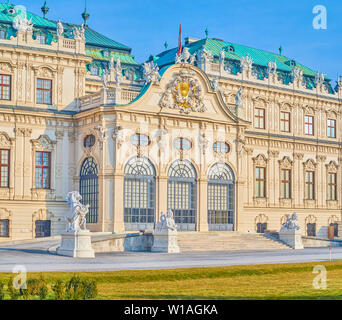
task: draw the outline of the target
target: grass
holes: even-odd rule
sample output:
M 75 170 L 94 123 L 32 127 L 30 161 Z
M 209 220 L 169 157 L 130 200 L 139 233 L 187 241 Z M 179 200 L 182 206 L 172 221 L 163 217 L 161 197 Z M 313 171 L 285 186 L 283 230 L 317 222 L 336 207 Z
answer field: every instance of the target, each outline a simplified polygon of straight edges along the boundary
M 96 280 L 99 293 L 97 299 L 127 300 L 132 299 L 187 299 L 191 300 L 198 299 L 342 299 L 342 261 L 331 262 L 261 265 L 177 269 L 157 270 L 125 271 L 91 272 L 55 272 L 29 273 L 28 278 L 37 278 L 42 274 L 48 282 L 53 282 L 58 279 L 67 280 L 74 275 Z M 327 290 L 313 288 L 313 280 L 317 275 L 312 272 L 315 265 L 324 265 L 327 270 Z M 0 281 L 6 280 L 14 274 L 0 273 Z

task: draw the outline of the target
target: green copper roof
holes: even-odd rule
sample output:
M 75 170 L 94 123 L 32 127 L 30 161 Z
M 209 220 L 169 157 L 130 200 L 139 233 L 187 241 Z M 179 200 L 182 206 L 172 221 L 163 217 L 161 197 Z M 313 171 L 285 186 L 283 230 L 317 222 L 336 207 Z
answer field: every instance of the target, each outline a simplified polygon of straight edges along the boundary
M 221 50 L 225 48 L 225 55 L 226 59 L 239 61 L 247 55 L 253 60 L 253 64 L 265 67 L 267 67 L 268 62 L 277 62 L 277 69 L 282 71 L 291 72 L 293 68 L 289 65 L 293 59 L 263 50 L 258 49 L 221 40 L 208 38 L 191 43 L 184 45 L 189 48 L 189 52 L 193 54 L 204 47 L 207 50 L 213 54 L 214 58 L 218 59 Z M 172 64 L 174 64 L 176 53 L 179 48 L 174 48 L 167 51 L 165 51 L 157 55 L 157 63 L 160 67 Z M 304 66 L 296 61 L 296 65 L 298 65 L 302 68 L 304 75 L 315 76 L 315 72 L 309 68 Z M 234 47 L 234 52 L 229 51 L 229 47 Z
M 109 48 L 114 48 L 129 52 L 132 50 L 129 47 L 111 39 L 86 26 L 85 31 L 86 45 L 93 46 L 97 46 Z M 6 3 L 0 3 L 0 22 L 11 24 L 15 18 L 22 10 L 20 6 L 16 6 L 12 4 Z M 56 27 L 57 21 L 50 20 L 39 16 L 28 11 L 26 13 L 28 19 L 31 19 L 35 29 L 36 28 L 50 29 L 50 31 L 56 31 Z M 63 23 L 67 37 L 72 37 L 72 26 L 80 26 L 75 24 Z M 13 8 L 17 11 L 13 14 L 10 14 L 9 10 Z
M 97 60 L 101 60 L 110 61 L 110 57 L 111 55 L 114 59 L 115 62 L 118 59 L 116 58 L 120 58 L 121 63 L 132 64 L 139 65 L 134 59 L 131 55 L 119 52 L 111 52 L 111 53 L 109 57 L 105 57 L 103 53 L 103 50 L 91 48 L 86 48 L 86 55 L 87 55 Z
M 22 9 L 19 7 L 9 3 L 0 3 L 0 21 L 5 22 L 12 23 L 15 17 L 20 13 Z M 43 18 L 37 15 L 27 11 L 27 18 L 30 20 L 32 17 L 32 24 L 33 22 L 34 26 L 49 27 L 56 28 L 56 24 L 53 22 Z M 15 8 L 16 12 L 17 13 L 11 14 L 7 11 L 12 8 Z

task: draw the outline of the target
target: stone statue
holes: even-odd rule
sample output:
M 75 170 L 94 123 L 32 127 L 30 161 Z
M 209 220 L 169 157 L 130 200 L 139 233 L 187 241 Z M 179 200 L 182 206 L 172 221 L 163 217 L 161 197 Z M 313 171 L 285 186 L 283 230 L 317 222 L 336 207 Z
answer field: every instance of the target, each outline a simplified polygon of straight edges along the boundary
M 20 14 L 15 17 L 12 24 L 13 28 L 19 31 L 28 32 L 32 32 L 33 25 L 32 22 L 32 17 L 29 21 L 27 18 L 25 12 L 24 14 Z
M 300 230 L 300 227 L 298 223 L 298 218 L 296 213 L 294 212 L 290 218 L 290 215 L 287 215 L 286 220 L 286 222 L 282 225 L 282 229 L 283 228 L 290 230 Z
M 212 82 L 211 80 L 212 89 L 216 91 L 220 89 L 219 82 L 219 81 L 218 77 L 214 77 L 216 78 L 213 78 Z
M 148 62 L 145 62 L 143 65 L 143 78 L 146 82 L 147 83 L 153 82 L 154 83 L 158 83 L 161 78 L 159 74 L 159 69 L 157 65 L 152 61 Z
M 64 32 L 64 28 L 63 25 L 60 20 L 58 20 L 57 25 L 57 37 L 62 37 Z
M 272 74 L 276 74 L 277 69 L 277 65 L 276 61 L 273 62 L 269 61 L 268 64 L 268 70 L 267 68 L 268 75 Z
M 119 88 L 122 78 L 122 71 L 121 62 L 120 58 L 117 58 L 116 62 L 115 71 L 115 77 L 116 87 Z
M 241 64 L 241 68 L 244 69 L 252 69 L 253 62 L 252 57 L 251 59 L 247 53 L 246 57 L 242 58 L 240 62 Z
M 203 45 L 201 51 L 200 49 L 197 53 L 197 55 L 200 61 L 207 62 L 211 62 L 213 60 L 213 56 L 211 52 L 207 50 L 206 51 L 205 45 Z
M 316 85 L 321 85 L 323 84 L 325 79 L 325 75 L 323 73 L 317 72 L 315 77 L 315 81 Z
M 196 57 L 195 55 L 191 55 L 188 48 L 186 47 L 184 47 L 182 53 L 180 55 L 176 54 L 175 61 L 176 65 L 178 63 L 184 63 L 193 64 L 195 61 Z
M 87 231 L 86 224 L 86 216 L 89 211 L 89 205 L 84 205 L 79 202 L 82 200 L 82 196 L 76 191 L 71 191 L 73 192 L 69 192 L 66 199 L 70 208 L 65 218 L 66 218 L 67 225 L 66 232 L 72 232 L 70 233 L 82 231 Z
M 297 66 L 292 69 L 292 76 L 293 80 L 299 80 L 297 81 L 302 82 L 303 78 L 303 70 L 298 66 Z
M 237 92 L 236 96 L 235 97 L 235 105 L 237 108 L 242 106 L 242 89 L 240 88 Z
M 106 70 L 103 70 L 102 77 L 102 84 L 104 89 L 107 89 L 108 87 L 108 74 Z
M 167 210 L 166 214 L 162 212 L 160 217 L 160 221 L 157 223 L 156 230 L 159 232 L 171 230 L 173 231 L 177 230 L 177 227 L 174 220 L 172 210 L 168 209 L 170 210 Z
M 80 28 L 77 28 L 75 25 L 73 28 L 73 35 L 75 40 L 81 40 L 85 41 L 85 31 L 84 24 L 83 22 Z
M 219 63 L 220 65 L 224 64 L 225 58 L 225 52 L 224 48 L 220 51 L 219 56 Z

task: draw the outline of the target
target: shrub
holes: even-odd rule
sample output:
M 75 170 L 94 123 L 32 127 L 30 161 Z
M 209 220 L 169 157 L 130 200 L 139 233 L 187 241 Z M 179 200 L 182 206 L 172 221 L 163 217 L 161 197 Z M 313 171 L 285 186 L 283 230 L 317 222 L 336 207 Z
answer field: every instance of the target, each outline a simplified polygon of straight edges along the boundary
M 27 289 L 21 289 L 20 291 L 24 299 L 25 300 L 29 300 L 30 298 L 29 290 Z
M 80 300 L 82 295 L 82 280 L 77 276 L 73 276 L 66 284 L 65 286 L 66 290 L 66 299 L 69 300 Z
M 36 296 L 34 295 L 39 295 L 39 292 L 41 284 L 39 279 L 30 279 L 26 282 L 28 293 L 31 295 Z
M 8 293 L 9 293 L 11 301 L 12 300 L 17 300 L 19 297 L 19 290 L 16 290 L 13 285 L 13 278 L 10 278 L 7 284 Z
M 74 276 L 66 283 L 65 288 L 65 295 L 66 299 L 71 300 L 79 300 L 94 299 L 97 295 L 98 294 L 96 282 L 92 280 L 82 279 L 78 276 Z
M 4 284 L 3 282 L 0 282 L 0 300 L 4 300 L 5 295 Z
M 65 291 L 65 287 L 63 281 L 59 279 L 55 283 L 52 287 L 53 293 L 54 291 L 55 299 L 58 300 L 63 300 L 64 298 Z
M 45 300 L 48 294 L 48 288 L 45 282 L 43 283 L 42 283 L 39 289 L 39 296 L 40 300 Z
M 98 293 L 97 289 L 97 285 L 95 281 L 93 280 L 85 280 L 87 279 L 83 280 L 83 297 L 81 297 L 85 300 L 92 299 L 96 298 L 96 297 Z

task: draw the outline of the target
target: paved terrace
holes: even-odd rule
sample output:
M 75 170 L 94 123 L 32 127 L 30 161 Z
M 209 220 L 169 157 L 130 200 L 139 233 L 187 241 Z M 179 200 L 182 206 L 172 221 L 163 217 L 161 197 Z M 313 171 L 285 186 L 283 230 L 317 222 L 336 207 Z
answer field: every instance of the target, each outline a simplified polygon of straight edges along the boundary
M 60 242 L 59 238 L 58 240 L 11 245 L 7 246 L 0 244 L 0 272 L 12 272 L 14 265 L 24 265 L 28 272 L 55 271 L 97 271 L 130 270 L 199 267 L 225 266 L 236 265 L 263 264 L 288 263 L 324 261 L 329 260 L 329 252 L 328 248 L 310 248 L 302 250 L 279 250 L 257 251 L 231 252 L 227 251 L 213 252 L 191 252 L 175 254 L 156 253 L 146 252 L 127 252 L 97 253 L 95 259 L 83 259 L 58 256 L 53 251 L 49 252 L 49 248 L 55 247 Z M 332 260 L 342 260 L 342 247 L 337 247 L 332 249 Z

